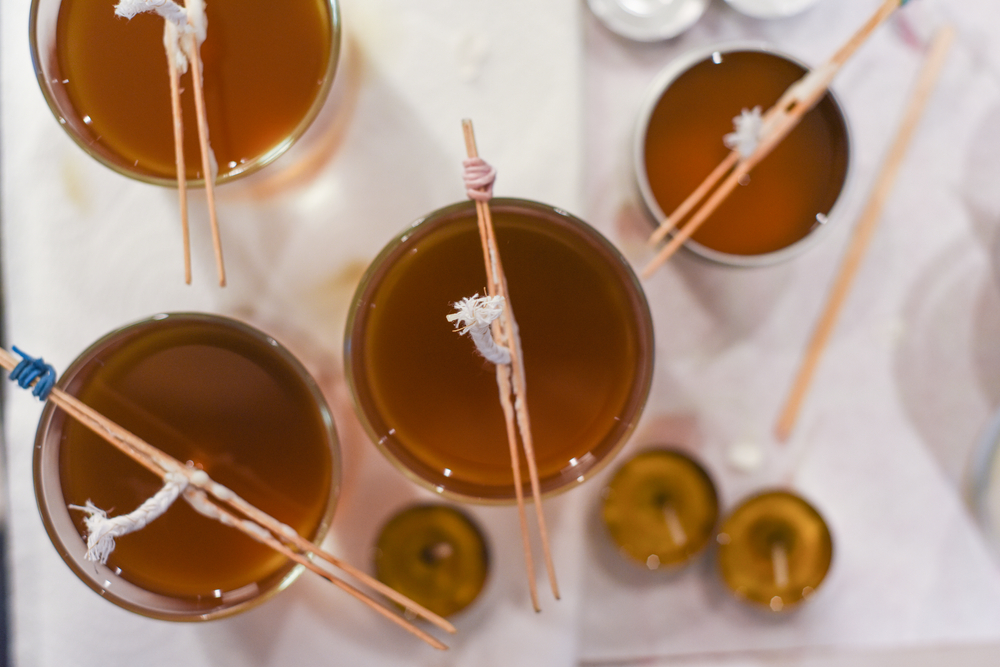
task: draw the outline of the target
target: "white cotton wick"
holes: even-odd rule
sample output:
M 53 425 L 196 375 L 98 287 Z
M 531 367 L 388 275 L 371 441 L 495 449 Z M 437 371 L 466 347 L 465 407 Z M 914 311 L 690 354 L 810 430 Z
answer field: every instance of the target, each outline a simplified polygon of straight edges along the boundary
M 727 148 L 738 151 L 741 157 L 745 159 L 755 151 L 762 136 L 762 111 L 759 105 L 750 110 L 744 108 L 739 116 L 733 118 L 734 131 L 724 136 L 723 141 Z
M 476 201 L 489 201 L 492 197 L 492 189 L 496 175 L 496 170 L 484 160 L 478 157 L 474 157 L 463 160 L 463 179 L 465 183 L 467 196 Z
M 193 30 L 199 45 L 205 41 L 207 34 L 207 19 L 204 0 L 185 0 L 185 6 L 187 13 L 187 19 L 189 24 Z
M 154 12 L 173 24 L 179 32 L 188 32 L 192 30 L 188 25 L 188 12 L 186 8 L 182 7 L 171 0 L 120 0 L 115 7 L 115 14 L 129 20 L 139 13 L 148 12 Z
M 456 312 L 447 316 L 448 322 L 457 322 L 458 328 L 455 330 L 462 334 L 468 333 L 474 342 L 477 349 L 483 357 L 494 364 L 501 365 L 509 364 L 511 359 L 509 350 L 498 345 L 492 334 L 491 325 L 503 312 L 505 301 L 503 296 L 485 296 L 481 297 L 477 294 L 472 297 L 465 298 L 455 303 Z
M 182 75 L 187 72 L 188 64 L 188 60 L 184 51 L 180 44 L 180 35 L 175 24 L 170 21 L 165 21 L 164 26 L 164 34 L 163 38 L 164 46 L 168 58 L 174 62 L 178 75 Z
M 191 33 L 195 36 L 197 49 L 205 41 L 207 34 L 207 18 L 205 13 L 203 0 L 187 0 L 185 6 L 181 6 L 171 0 L 120 0 L 115 7 L 115 14 L 129 20 L 137 14 L 145 12 L 154 12 L 165 19 L 166 25 L 164 32 L 164 45 L 168 55 L 175 63 L 179 74 L 187 72 L 188 62 L 185 49 L 181 42 L 182 37 Z
M 164 479 L 164 486 L 153 496 L 142 503 L 139 508 L 128 514 L 108 519 L 106 511 L 96 507 L 89 499 L 84 507 L 71 505 L 69 509 L 75 509 L 88 513 L 85 523 L 88 530 L 86 560 L 105 564 L 115 547 L 115 538 L 140 530 L 164 513 L 188 485 L 187 477 L 180 473 L 168 473 Z

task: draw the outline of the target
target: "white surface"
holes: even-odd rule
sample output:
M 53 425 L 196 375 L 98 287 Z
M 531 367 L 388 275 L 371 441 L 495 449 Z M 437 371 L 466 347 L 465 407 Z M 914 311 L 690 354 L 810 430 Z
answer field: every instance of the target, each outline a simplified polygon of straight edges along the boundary
M 993 138 L 1000 123 L 1000 9 L 994 0 L 916 0 L 868 43 L 835 81 L 855 132 L 859 185 L 838 226 L 823 243 L 790 263 L 765 269 L 726 269 L 680 254 L 645 285 L 655 318 L 658 362 L 649 409 L 625 455 L 654 441 L 678 441 L 704 460 L 717 479 L 726 508 L 765 484 L 790 483 L 830 518 L 836 541 L 832 575 L 807 608 L 776 619 L 750 613 L 720 591 L 709 558 L 674 576 L 630 569 L 609 552 L 594 511 L 601 478 L 545 504 L 565 600 L 531 614 L 522 575 L 516 513 L 510 508 L 475 508 L 498 558 L 484 599 L 456 620 L 461 633 L 448 655 L 425 648 L 308 574 L 266 606 L 233 619 L 183 626 L 138 618 L 101 600 L 72 576 L 44 535 L 31 492 L 31 438 L 40 407 L 23 392 L 5 389 L 17 666 L 112 665 L 561 665 L 574 664 L 865 665 L 996 664 L 1000 642 L 1000 573 L 960 499 L 967 454 L 1000 401 L 999 164 Z M 200 309 L 241 317 L 277 336 L 316 373 L 336 412 L 348 479 L 329 546 L 361 566 L 383 517 L 424 493 L 406 481 L 371 447 L 352 414 L 340 373 L 340 340 L 354 281 L 381 246 L 409 220 L 462 197 L 460 118 L 475 118 L 480 151 L 498 167 L 497 193 L 539 199 L 583 215 L 640 265 L 647 259 L 644 221 L 630 173 L 632 126 L 644 88 L 669 60 L 690 48 L 733 39 L 764 39 L 812 64 L 822 62 L 879 4 L 878 0 L 838 0 L 785 20 L 761 23 L 715 1 L 694 28 L 668 43 L 635 45 L 610 34 L 577 1 L 344 0 L 343 17 L 348 39 L 325 134 L 312 133 L 309 143 L 332 151 L 311 177 L 270 195 L 297 156 L 290 154 L 252 179 L 219 190 L 230 288 L 215 289 L 201 196 L 194 196 L 195 286 L 184 287 L 174 193 L 129 181 L 89 161 L 50 118 L 31 75 L 26 39 L 27 0 L 0 3 L 2 122 L 2 243 L 8 339 L 63 368 L 86 344 L 113 327 L 160 310 Z M 929 33 L 947 17 L 961 35 L 917 137 L 789 447 L 780 448 L 770 438 L 773 421 L 849 232 L 900 115 Z M 764 464 L 747 474 L 727 464 L 730 447 L 741 442 L 762 449 Z

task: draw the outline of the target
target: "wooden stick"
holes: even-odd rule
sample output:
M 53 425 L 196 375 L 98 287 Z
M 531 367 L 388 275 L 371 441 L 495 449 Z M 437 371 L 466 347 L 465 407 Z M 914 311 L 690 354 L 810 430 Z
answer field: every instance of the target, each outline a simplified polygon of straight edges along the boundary
M 671 230 L 675 228 L 678 222 L 688 215 L 697 203 L 703 199 L 719 180 L 735 166 L 741 154 L 734 149 L 689 196 L 666 218 L 660 224 L 650 237 L 647 243 L 654 245 L 662 241 Z
M 523 359 L 520 350 L 518 330 L 510 300 L 488 204 L 477 200 L 476 209 L 486 268 L 489 295 L 494 296 L 498 294 L 504 297 L 506 305 L 502 317 L 503 322 L 493 321 L 494 337 L 507 345 L 511 360 L 510 370 L 513 380 L 514 403 L 512 411 L 515 416 L 525 454 L 544 558 L 551 589 L 555 599 L 561 599 L 550 549 L 547 527 L 544 515 L 526 397 L 526 378 Z M 472 121 L 466 118 L 462 123 L 468 157 L 478 157 Z M 523 511 L 523 500 L 519 491 L 519 459 L 516 455 L 516 444 L 512 449 L 512 466 L 519 505 L 519 511 Z M 526 556 L 529 567 L 529 586 L 534 588 L 533 566 L 531 566 L 530 545 L 527 538 L 526 525 L 522 522 Z M 498 383 L 500 383 L 502 404 L 510 401 L 509 387 L 505 392 L 498 365 Z M 507 429 L 509 442 L 513 437 L 511 424 L 508 417 Z M 510 407 L 504 404 L 505 416 Z M 539 608 L 533 594 L 536 612 Z
M 318 566 L 303 555 L 290 549 L 272 536 L 258 532 L 237 517 L 220 506 L 210 502 L 204 490 L 188 487 L 184 493 L 186 499 L 201 513 L 201 508 L 210 503 L 213 513 L 218 513 L 221 523 L 239 530 L 253 539 L 267 546 L 325 579 L 386 618 L 418 637 L 436 649 L 447 651 L 448 647 L 436 639 L 370 598 L 362 592 Z
M 510 367 L 499 364 L 495 367 L 501 405 L 504 415 L 517 505 L 531 602 L 534 610 L 539 613 L 540 609 L 524 499 L 520 467 L 520 457 L 517 444 L 516 423 L 513 405 L 510 398 L 512 391 Z M 499 260 L 495 242 L 491 241 L 490 228 L 492 224 L 491 214 L 487 203 L 476 200 L 477 222 L 482 247 L 487 278 L 487 292 L 490 297 L 500 294 L 499 274 L 502 269 L 494 259 Z M 463 119 L 463 130 L 468 157 L 478 157 L 471 121 Z M 493 338 L 499 341 L 504 340 L 501 322 L 495 319 L 491 326 Z
M 55 405 L 161 479 L 169 472 L 179 473 L 187 479 L 190 485 L 189 489 L 210 495 L 217 501 L 230 506 L 273 533 L 277 539 L 287 541 L 303 551 L 313 554 L 342 569 L 350 575 L 437 626 L 451 633 L 455 632 L 454 626 L 439 616 L 330 554 L 297 534 L 294 530 L 258 509 L 228 489 L 214 482 L 203 473 L 183 464 L 172 456 L 156 448 L 58 387 L 53 387 L 48 397 Z M 436 648 L 448 648 L 384 607 L 379 613 L 395 617 L 395 622 Z M 4 349 L 0 348 L 0 366 L 12 371 L 20 361 Z M 279 542 L 278 551 L 298 562 L 309 561 L 300 555 L 288 556 L 289 549 Z M 247 533 L 246 527 L 238 520 L 233 525 Z M 320 575 L 331 581 L 336 578 L 322 570 Z M 319 569 L 311 562 L 305 566 L 315 572 Z M 344 582 L 333 582 L 339 586 L 354 589 Z M 366 604 L 382 607 L 370 598 Z
M 851 241 L 822 313 L 808 345 L 791 390 L 774 430 L 780 441 L 786 441 L 793 429 L 820 359 L 828 343 L 839 315 L 872 237 L 918 123 L 939 76 L 954 35 L 953 28 L 945 27 L 935 35 L 902 121 L 864 209 L 855 228 Z
M 746 174 L 772 151 L 798 124 L 803 116 L 822 99 L 835 75 L 845 63 L 871 35 L 905 0 L 885 0 L 878 9 L 860 29 L 823 65 L 811 71 L 788 88 L 778 101 L 763 115 L 762 139 L 751 155 L 741 159 L 738 151 L 732 151 L 678 208 L 666 218 L 650 236 L 649 244 L 659 243 L 709 193 L 722 178 L 727 177 L 704 205 L 643 270 L 642 277 L 648 278 L 679 249 L 712 214 Z
M 205 108 L 200 56 L 197 41 L 193 34 L 189 34 L 184 37 L 192 75 L 201 158 L 214 249 L 220 287 L 226 285 L 226 277 L 222 253 L 221 238 L 217 219 L 214 192 L 214 171 L 211 164 L 207 120 Z
M 177 48 L 177 31 L 173 23 L 169 21 L 164 21 L 164 43 L 167 57 L 171 102 L 179 205 L 181 219 L 185 282 L 190 285 L 192 281 L 191 272 L 190 239 L 187 201 L 186 170 L 183 142 L 183 123 L 179 87 L 179 75 L 176 62 Z

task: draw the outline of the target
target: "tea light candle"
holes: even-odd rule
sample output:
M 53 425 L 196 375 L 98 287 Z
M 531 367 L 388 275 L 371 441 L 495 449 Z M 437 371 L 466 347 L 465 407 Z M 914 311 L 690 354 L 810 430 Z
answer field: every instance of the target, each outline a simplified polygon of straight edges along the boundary
M 809 597 L 825 578 L 832 559 L 832 540 L 827 524 L 817 510 L 801 497 L 785 491 L 768 491 L 752 497 L 741 504 L 725 521 L 717 537 L 719 543 L 718 562 L 723 581 L 737 597 L 778 612 Z
M 692 459 L 681 452 L 665 449 L 655 449 L 638 454 L 619 469 L 604 492 L 603 518 L 612 538 L 623 555 L 644 564 L 651 570 L 663 565 L 674 566 L 684 563 L 702 550 L 709 540 L 718 518 L 718 498 L 713 482 L 704 469 Z
M 376 542 L 375 561 L 376 575 L 382 582 L 438 614 L 448 616 L 464 609 L 476 599 L 485 584 L 489 569 L 488 549 L 482 534 L 475 524 L 462 512 L 447 506 L 433 504 L 410 507 L 392 517 L 383 528 Z

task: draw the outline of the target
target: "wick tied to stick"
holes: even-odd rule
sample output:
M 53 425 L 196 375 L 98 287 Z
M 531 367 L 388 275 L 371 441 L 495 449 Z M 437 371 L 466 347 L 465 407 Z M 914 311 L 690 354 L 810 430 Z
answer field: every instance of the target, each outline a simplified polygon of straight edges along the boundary
M 164 43 L 169 75 L 179 205 L 181 219 L 185 282 L 191 284 L 190 242 L 187 207 L 186 170 L 183 149 L 183 128 L 181 114 L 179 76 L 187 72 L 190 60 L 196 111 L 196 120 L 212 238 L 220 287 L 227 285 L 215 202 L 214 187 L 218 172 L 217 162 L 209 142 L 202 76 L 203 68 L 200 56 L 200 49 L 207 36 L 207 19 L 204 8 L 204 0 L 187 0 L 183 8 L 171 0 L 120 0 L 115 7 L 115 15 L 130 19 L 141 12 L 153 12 L 164 18 Z
M 476 203 L 477 219 L 487 277 L 487 296 L 482 298 L 474 297 L 459 302 L 460 311 L 448 317 L 449 321 L 459 320 L 466 323 L 462 333 L 468 330 L 474 339 L 479 336 L 477 347 L 488 358 L 486 350 L 493 354 L 493 348 L 506 349 L 507 355 L 498 354 L 494 360 L 501 407 L 504 414 L 515 495 L 518 508 L 530 595 L 534 611 L 540 611 L 523 494 L 518 443 L 519 435 L 527 465 L 541 544 L 548 577 L 554 598 L 561 599 L 550 548 L 541 498 L 540 484 L 534 450 L 526 398 L 526 377 L 517 324 L 510 301 L 489 207 L 496 171 L 478 156 L 472 122 L 467 119 L 462 122 L 468 158 L 464 162 L 464 177 L 468 196 Z
M 735 122 L 735 131 L 723 140 L 732 151 L 681 204 L 665 218 L 649 238 L 649 245 L 657 245 L 673 230 L 673 237 L 642 270 L 642 278 L 648 278 L 679 249 L 682 244 L 694 234 L 740 183 L 745 183 L 750 171 L 767 156 L 799 123 L 802 117 L 823 98 L 835 76 L 844 64 L 873 33 L 905 0 L 883 0 L 882 4 L 868 20 L 827 62 L 811 71 L 790 86 L 776 103 L 757 120 L 752 111 L 745 111 Z M 691 214 L 684 227 L 676 227 Z M 703 201 L 701 207 L 694 210 Z
M 11 371 L 10 377 L 24 388 L 43 386 L 45 390 L 35 394 L 42 400 L 48 400 L 134 461 L 165 481 L 164 488 L 119 524 L 150 522 L 172 503 L 178 492 L 198 512 L 236 529 L 322 577 L 397 625 L 439 650 L 447 650 L 447 646 L 374 599 L 315 563 L 309 556 L 318 557 L 411 612 L 450 633 L 456 633 L 455 627 L 448 621 L 302 537 L 290 526 L 279 521 L 251 504 L 226 487 L 213 481 L 206 472 L 187 466 L 168 454 L 156 448 L 58 387 L 51 386 L 54 379 L 54 370 L 40 359 L 34 359 L 15 349 L 24 359 L 20 361 L 0 347 L 0 366 Z M 106 535 L 98 535 L 95 542 L 115 531 L 116 518 L 107 523 L 93 518 L 104 513 L 89 503 L 83 508 L 99 526 Z M 90 559 L 100 560 L 103 548 L 95 544 Z

